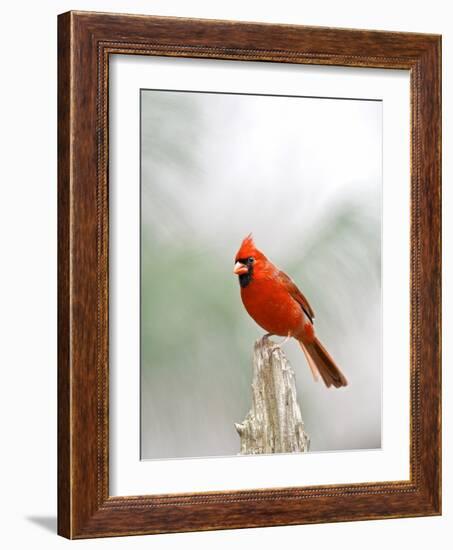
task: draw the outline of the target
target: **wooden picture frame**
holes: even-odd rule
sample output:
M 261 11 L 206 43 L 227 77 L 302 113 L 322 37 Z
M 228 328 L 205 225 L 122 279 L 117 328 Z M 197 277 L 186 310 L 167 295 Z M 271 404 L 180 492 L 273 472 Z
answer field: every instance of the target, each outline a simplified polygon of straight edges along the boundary
M 441 514 L 441 73 L 441 38 L 437 35 L 325 28 L 80 12 L 60 14 L 58 22 L 58 263 L 58 533 L 64 537 L 79 538 L 252 527 L 434 515 Z M 411 309 L 410 360 L 410 480 L 325 486 L 125 497 L 109 496 L 109 379 L 108 174 L 108 104 L 109 58 L 110 54 L 183 57 L 380 68 L 410 70 L 411 102 L 411 158 L 410 299 Z

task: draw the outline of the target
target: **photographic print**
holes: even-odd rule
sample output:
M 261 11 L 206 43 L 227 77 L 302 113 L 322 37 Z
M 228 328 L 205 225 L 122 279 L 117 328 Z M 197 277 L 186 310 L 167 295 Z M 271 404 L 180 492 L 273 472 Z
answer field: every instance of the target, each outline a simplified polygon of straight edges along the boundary
M 381 255 L 382 147 L 382 102 L 376 100 L 141 89 L 141 459 L 157 459 L 226 456 L 245 454 L 377 449 L 381 447 L 382 348 Z
M 68 539 L 439 515 L 441 511 L 441 36 L 429 34 L 78 12 L 60 14 L 58 27 L 58 532 Z

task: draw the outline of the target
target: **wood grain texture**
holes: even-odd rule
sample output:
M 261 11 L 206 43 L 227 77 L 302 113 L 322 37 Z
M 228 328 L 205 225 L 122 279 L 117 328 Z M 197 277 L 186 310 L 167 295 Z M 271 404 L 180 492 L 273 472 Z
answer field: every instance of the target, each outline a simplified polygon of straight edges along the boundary
M 310 444 L 310 438 L 304 429 L 304 424 L 297 396 L 294 371 L 281 347 L 266 335 L 254 343 L 251 392 L 252 396 L 250 409 L 242 423 L 236 423 L 235 427 L 240 439 L 240 454 L 262 454 L 308 452 Z
M 70 225 L 69 208 L 70 186 L 70 85 L 69 42 L 67 38 L 70 31 L 70 19 L 68 14 L 60 18 L 58 32 L 58 153 L 59 157 L 58 164 L 58 532 L 70 535 L 71 496 L 70 449 L 70 437 L 71 431 L 70 412 L 70 329 L 69 276 L 69 237 Z
M 59 16 L 58 189 L 59 272 L 58 423 L 58 532 L 65 537 L 75 538 L 355 520 L 441 514 L 441 414 L 440 328 L 441 324 L 441 188 L 440 81 L 441 37 L 431 35 L 156 17 L 72 12 Z M 108 483 L 108 62 L 110 54 L 134 54 L 330 65 L 408 69 L 411 75 L 411 351 L 411 481 L 406 481 L 262 490 L 124 497 L 109 497 Z

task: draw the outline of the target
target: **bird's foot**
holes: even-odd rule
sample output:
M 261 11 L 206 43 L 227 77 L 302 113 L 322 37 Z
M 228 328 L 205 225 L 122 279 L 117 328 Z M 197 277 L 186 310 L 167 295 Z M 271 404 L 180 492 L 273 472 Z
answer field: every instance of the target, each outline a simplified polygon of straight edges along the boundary
M 277 343 L 273 343 L 273 345 L 270 351 L 281 350 L 282 346 L 287 343 L 291 336 L 289 333 L 281 342 Z M 269 337 L 271 335 L 265 335 L 265 337 Z
M 288 342 L 291 337 L 291 336 L 288 332 L 288 335 L 277 345 L 282 346 Z
M 262 336 L 262 337 L 260 341 L 262 345 L 271 347 L 270 348 L 271 353 L 272 352 L 279 348 L 279 345 L 269 339 L 275 335 L 271 333 L 267 333 Z

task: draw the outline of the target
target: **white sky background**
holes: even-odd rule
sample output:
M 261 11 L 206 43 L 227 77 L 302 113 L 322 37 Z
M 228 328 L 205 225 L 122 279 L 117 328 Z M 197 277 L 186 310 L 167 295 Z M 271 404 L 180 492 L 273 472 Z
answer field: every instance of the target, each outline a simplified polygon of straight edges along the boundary
M 238 284 L 231 273 L 234 255 L 243 237 L 252 231 L 257 245 L 282 269 L 294 278 L 315 309 L 317 334 L 345 372 L 351 384 L 346 390 L 328 390 L 320 383 L 314 384 L 298 344 L 289 344 L 285 350 L 296 372 L 299 399 L 307 431 L 312 435 L 312 450 L 376 448 L 381 444 L 381 315 L 380 266 L 382 151 L 382 102 L 372 101 L 192 93 L 142 90 L 142 212 L 143 234 L 159 244 L 159 262 L 165 266 L 165 253 L 180 247 L 190 249 L 205 267 L 205 285 L 215 284 L 219 294 L 231 302 L 235 316 L 223 342 L 221 330 L 215 330 L 215 315 L 209 322 L 211 336 L 201 318 L 210 316 L 209 308 L 194 315 L 182 299 L 170 294 L 155 323 L 171 327 L 172 342 L 184 339 L 185 314 L 191 325 L 199 325 L 199 341 L 190 340 L 190 355 L 173 356 L 160 370 L 152 367 L 158 353 L 142 354 L 143 367 L 148 374 L 142 385 L 142 458 L 236 454 L 239 441 L 232 424 L 242 420 L 250 405 L 251 353 L 253 342 L 263 332 L 247 315 L 240 301 Z M 204 301 L 204 290 L 187 279 L 187 293 Z M 346 230 L 335 221 L 344 210 L 354 223 Z M 163 336 L 158 341 L 164 350 L 172 343 Z M 153 257 L 144 244 L 142 260 Z M 142 307 L 156 309 L 155 304 L 142 300 Z M 223 357 L 213 366 L 213 352 Z M 147 338 L 146 326 L 142 330 L 142 341 Z M 183 275 L 178 287 L 186 285 Z M 162 282 L 162 295 L 168 293 Z
M 286 235 L 292 226 L 298 236 L 303 228 L 310 232 L 310 222 L 330 200 L 336 201 L 344 195 L 352 195 L 380 192 L 382 160 L 382 102 L 371 101 L 222 94 L 144 91 L 142 97 L 145 121 L 147 101 L 152 103 L 157 95 L 187 104 L 198 113 L 200 126 L 197 131 L 199 170 L 194 173 L 183 172 L 184 181 L 174 182 L 187 205 L 186 213 L 192 213 L 192 230 L 201 238 L 217 233 L 216 237 L 228 239 L 234 231 L 236 241 L 252 230 L 259 244 L 268 252 L 285 245 L 275 235 L 283 231 Z M 147 177 L 153 180 L 153 174 L 147 171 L 146 156 L 143 160 L 143 186 L 148 185 Z M 235 199 L 234 217 L 228 206 Z M 194 190 L 202 188 L 202 199 Z M 170 178 L 180 178 L 172 172 Z M 142 212 L 146 219 L 147 210 Z

